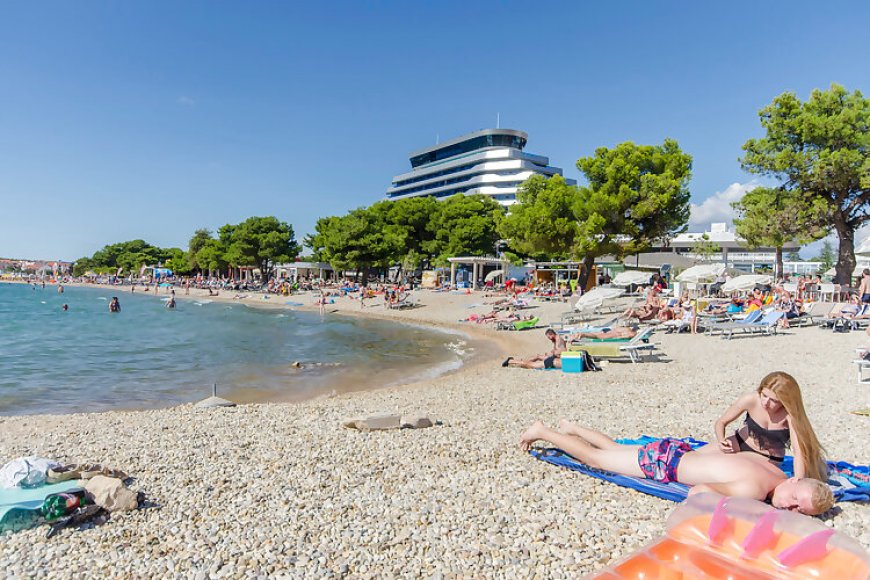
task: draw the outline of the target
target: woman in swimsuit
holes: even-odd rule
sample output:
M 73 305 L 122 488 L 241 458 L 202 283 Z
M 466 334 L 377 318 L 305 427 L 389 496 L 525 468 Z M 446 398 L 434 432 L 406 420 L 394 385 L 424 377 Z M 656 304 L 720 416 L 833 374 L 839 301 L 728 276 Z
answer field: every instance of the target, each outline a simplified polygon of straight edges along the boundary
M 741 397 L 725 411 L 715 424 L 715 431 L 718 445 L 706 445 L 703 451 L 731 453 L 746 451 L 764 456 L 778 466 L 783 460 L 787 446 L 791 448 L 794 458 L 794 473 L 796 477 L 811 477 L 822 481 L 826 480 L 826 466 L 821 447 L 805 411 L 799 386 L 792 376 L 783 372 L 773 372 L 764 377 L 756 391 Z M 727 426 L 738 418 L 745 413 L 743 422 L 729 438 L 725 436 Z

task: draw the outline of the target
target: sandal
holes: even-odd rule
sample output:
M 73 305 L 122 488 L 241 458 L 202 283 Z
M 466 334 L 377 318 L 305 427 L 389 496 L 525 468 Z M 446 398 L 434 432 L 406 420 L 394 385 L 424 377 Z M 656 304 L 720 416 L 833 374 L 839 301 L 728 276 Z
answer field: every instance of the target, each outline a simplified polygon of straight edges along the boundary
M 502 367 L 508 367 L 510 362 L 511 361 L 512 361 L 514 357 L 509 357 L 502 363 Z

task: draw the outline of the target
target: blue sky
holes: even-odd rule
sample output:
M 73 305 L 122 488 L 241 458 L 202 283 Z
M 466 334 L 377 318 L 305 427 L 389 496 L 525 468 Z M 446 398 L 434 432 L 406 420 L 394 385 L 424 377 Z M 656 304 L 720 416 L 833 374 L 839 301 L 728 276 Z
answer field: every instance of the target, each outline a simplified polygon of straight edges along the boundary
M 625 3 L 415 2 L 80 2 L 5 3 L 0 14 L 0 256 L 76 259 L 112 242 L 141 238 L 158 245 L 185 247 L 194 229 L 234 223 L 252 215 L 274 215 L 293 224 L 299 239 L 322 217 L 381 200 L 392 176 L 409 169 L 407 153 L 435 142 L 496 124 L 529 132 L 528 151 L 546 155 L 570 177 L 579 178 L 576 159 L 625 140 L 655 144 L 670 136 L 695 157 L 691 188 L 698 224 L 716 220 L 752 179 L 738 167 L 741 143 L 761 133 L 756 112 L 780 93 L 793 90 L 804 100 L 811 90 L 837 82 L 852 90 L 870 91 L 867 40 L 870 4 L 862 2 L 629 2 Z

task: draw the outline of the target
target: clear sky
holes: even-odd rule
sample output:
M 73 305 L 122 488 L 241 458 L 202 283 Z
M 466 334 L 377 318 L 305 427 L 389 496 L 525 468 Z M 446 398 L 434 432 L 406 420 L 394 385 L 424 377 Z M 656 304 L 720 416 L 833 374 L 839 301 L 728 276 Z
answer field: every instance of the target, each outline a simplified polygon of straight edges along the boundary
M 0 256 L 73 260 L 114 242 L 142 238 L 157 245 L 184 247 L 196 227 L 216 228 L 255 215 L 275 215 L 293 225 L 300 241 L 318 219 L 380 200 L 394 175 L 409 169 L 408 152 L 471 131 L 494 126 L 499 112 L 502 126 L 529 132 L 528 151 L 546 155 L 570 177 L 579 178 L 576 159 L 625 140 L 651 144 L 672 136 L 694 157 L 692 192 L 697 226 L 719 218 L 753 179 L 739 168 L 740 147 L 747 138 L 762 135 L 756 112 L 784 90 L 806 99 L 811 90 L 835 83 L 870 92 L 869 2 L 450 2 L 243 2 L 150 0 L 137 2 L 6 2 L 0 12 Z

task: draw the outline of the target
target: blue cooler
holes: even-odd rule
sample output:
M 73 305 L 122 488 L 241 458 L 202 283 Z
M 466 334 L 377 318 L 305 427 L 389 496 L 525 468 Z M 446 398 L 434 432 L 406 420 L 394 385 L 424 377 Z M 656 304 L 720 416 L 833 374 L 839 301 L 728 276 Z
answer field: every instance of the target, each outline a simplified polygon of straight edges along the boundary
M 562 369 L 563 373 L 577 373 L 584 372 L 584 359 L 583 352 L 577 351 L 566 351 L 561 354 Z

